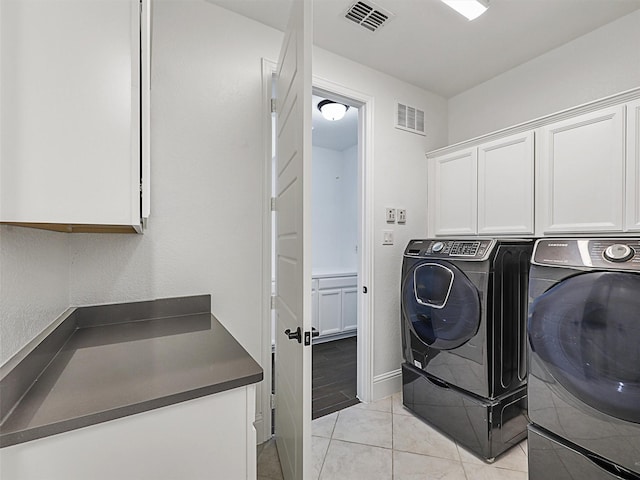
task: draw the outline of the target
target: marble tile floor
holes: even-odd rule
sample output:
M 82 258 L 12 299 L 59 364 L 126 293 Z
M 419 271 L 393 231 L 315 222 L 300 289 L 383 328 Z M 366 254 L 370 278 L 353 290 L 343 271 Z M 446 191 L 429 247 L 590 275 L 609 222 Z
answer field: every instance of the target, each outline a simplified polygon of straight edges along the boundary
M 312 424 L 312 476 L 309 480 L 515 480 L 527 480 L 526 440 L 499 457 L 491 464 L 486 463 L 428 425 L 403 407 L 400 394 L 369 404 L 359 404 L 314 420 Z M 258 447 L 258 480 L 282 480 L 282 476 L 275 443 L 272 439 Z

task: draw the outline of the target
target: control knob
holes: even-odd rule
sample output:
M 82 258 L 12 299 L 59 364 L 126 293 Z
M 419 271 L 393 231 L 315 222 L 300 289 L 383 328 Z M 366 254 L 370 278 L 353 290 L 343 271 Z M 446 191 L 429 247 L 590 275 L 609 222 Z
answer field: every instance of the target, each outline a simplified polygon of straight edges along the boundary
M 432 252 L 437 253 L 443 250 L 444 246 L 444 243 L 439 241 L 437 242 L 435 242 L 432 247 Z
M 626 245 L 622 244 L 615 244 L 608 246 L 604 252 L 605 259 L 614 262 L 624 262 L 632 258 L 635 254 L 634 250 L 630 247 Z

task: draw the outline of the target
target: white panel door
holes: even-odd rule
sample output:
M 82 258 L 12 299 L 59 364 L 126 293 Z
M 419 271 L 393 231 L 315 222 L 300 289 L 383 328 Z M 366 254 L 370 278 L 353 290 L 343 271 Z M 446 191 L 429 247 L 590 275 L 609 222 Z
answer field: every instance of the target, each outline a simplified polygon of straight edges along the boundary
M 534 234 L 534 155 L 533 132 L 525 132 L 480 145 L 478 149 L 478 234 Z
M 431 178 L 429 185 L 431 190 L 429 211 L 435 213 L 434 226 L 434 235 L 462 235 L 475 234 L 477 229 L 477 149 L 474 147 L 432 159 Z
M 623 229 L 624 172 L 625 165 L 624 156 L 624 106 L 616 106 L 581 115 L 540 128 L 540 181 L 542 234 L 566 233 L 617 232 Z
M 328 290 L 319 290 L 319 329 L 320 335 L 323 335 L 339 333 L 342 329 L 342 289 L 332 289 Z
M 124 225 L 140 225 L 140 8 L 138 0 L 3 1 L 0 6 L 2 20 L 1 99 L 2 121 L 2 172 L 0 221 L 34 223 Z
M 342 291 L 342 330 L 344 331 L 357 329 L 357 294 L 358 290 L 356 286 L 352 288 L 344 288 Z
M 275 432 L 277 447 L 285 480 L 301 480 L 310 476 L 311 416 L 311 291 L 311 225 L 310 220 L 312 75 L 311 71 L 312 19 L 312 0 L 295 0 L 292 4 L 291 14 L 278 61 L 276 92 L 276 275 L 276 336 L 275 379 L 276 397 Z M 297 331 L 299 339 L 290 339 Z
M 625 205 L 626 215 L 626 222 L 625 226 L 627 231 L 640 231 L 640 99 L 627 105 L 627 147 L 626 170 L 626 201 Z

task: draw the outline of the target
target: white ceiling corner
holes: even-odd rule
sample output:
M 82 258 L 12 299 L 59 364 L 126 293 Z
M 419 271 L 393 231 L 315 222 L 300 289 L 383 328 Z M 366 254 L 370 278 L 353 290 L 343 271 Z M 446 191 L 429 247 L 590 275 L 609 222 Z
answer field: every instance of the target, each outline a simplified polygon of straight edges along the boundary
M 370 32 L 344 18 L 344 14 L 355 0 L 314 0 L 314 45 L 370 67 L 447 98 L 454 96 L 640 8 L 640 0 L 492 0 L 486 14 L 470 22 L 438 0 L 375 0 L 376 4 L 394 14 L 394 19 L 375 32 Z M 206 0 L 242 15 L 283 31 L 292 0 Z

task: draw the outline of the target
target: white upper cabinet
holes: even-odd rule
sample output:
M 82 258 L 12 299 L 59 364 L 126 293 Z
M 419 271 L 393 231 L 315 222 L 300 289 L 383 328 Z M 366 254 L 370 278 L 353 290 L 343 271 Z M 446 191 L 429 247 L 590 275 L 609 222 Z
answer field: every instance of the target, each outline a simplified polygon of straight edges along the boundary
M 533 186 L 534 164 L 533 132 L 525 132 L 473 147 L 431 158 L 429 162 L 429 178 L 431 230 L 436 236 L 533 234 L 534 230 L 533 223 Z
M 431 222 L 435 235 L 450 236 L 475 234 L 477 227 L 477 148 L 471 148 L 429 159 L 429 211 L 432 216 Z
M 627 105 L 627 148 L 626 171 L 626 231 L 640 231 L 640 100 L 637 100 Z
M 148 172 L 148 56 L 140 54 L 148 48 L 148 12 L 146 0 L 141 5 L 138 0 L 82 0 L 52 1 L 16 0 L 2 2 L 0 15 L 2 35 L 1 80 L 2 137 L 1 164 L 0 222 L 19 224 L 64 231 L 141 231 L 141 216 L 146 216 L 148 205 L 142 203 L 141 180 Z M 143 196 L 148 200 L 148 189 Z
M 478 149 L 478 234 L 534 234 L 534 229 L 534 155 L 533 132 L 529 131 L 480 145 Z
M 539 157 L 540 167 L 539 178 L 540 234 L 568 233 L 617 232 L 623 231 L 623 207 L 625 187 L 625 151 L 624 104 L 584 114 L 545 126 L 540 129 Z

